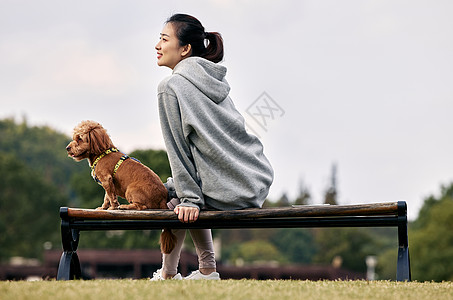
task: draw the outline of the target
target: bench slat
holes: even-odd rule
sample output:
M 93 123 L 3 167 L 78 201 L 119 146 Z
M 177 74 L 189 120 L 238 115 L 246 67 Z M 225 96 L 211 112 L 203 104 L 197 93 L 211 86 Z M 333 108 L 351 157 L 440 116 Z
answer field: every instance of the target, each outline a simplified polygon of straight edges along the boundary
M 260 209 L 256 208 L 239 210 L 221 211 L 200 211 L 199 220 L 224 220 L 247 219 L 270 218 L 314 217 L 345 216 L 367 216 L 390 215 L 397 215 L 398 211 L 398 202 L 388 202 L 386 203 L 360 204 L 358 205 L 309 205 L 290 207 L 272 208 Z M 177 220 L 177 217 L 172 210 L 163 210 L 159 209 L 153 210 L 101 210 L 74 208 L 68 208 L 67 213 L 69 218 L 108 220 Z

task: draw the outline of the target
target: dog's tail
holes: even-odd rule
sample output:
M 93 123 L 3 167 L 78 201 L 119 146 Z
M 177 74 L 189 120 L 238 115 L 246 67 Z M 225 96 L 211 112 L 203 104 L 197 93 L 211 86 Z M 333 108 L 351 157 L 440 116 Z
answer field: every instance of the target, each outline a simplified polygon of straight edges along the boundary
M 170 229 L 166 228 L 164 228 L 161 234 L 160 238 L 160 242 L 161 252 L 165 254 L 167 254 L 171 253 L 173 249 L 174 249 L 177 242 L 177 237 L 172 233 Z

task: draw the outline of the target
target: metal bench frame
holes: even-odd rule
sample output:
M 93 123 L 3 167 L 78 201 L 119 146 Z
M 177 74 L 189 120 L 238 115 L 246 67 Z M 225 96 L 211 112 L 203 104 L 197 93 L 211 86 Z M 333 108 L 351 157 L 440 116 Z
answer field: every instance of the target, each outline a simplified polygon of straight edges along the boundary
M 62 207 L 60 209 L 62 242 L 63 250 L 58 269 L 57 280 L 81 279 L 81 268 L 77 253 L 80 231 L 113 230 L 139 230 L 168 228 L 175 229 L 199 229 L 203 228 L 220 229 L 257 228 L 310 228 L 333 227 L 398 227 L 398 236 L 397 281 L 410 281 L 411 277 L 407 225 L 407 205 L 405 201 L 396 202 L 352 205 L 308 205 L 283 208 L 251 209 L 228 211 L 201 211 L 198 220 L 193 223 L 183 223 L 178 220 L 176 215 L 170 210 L 125 211 L 115 210 L 97 210 Z

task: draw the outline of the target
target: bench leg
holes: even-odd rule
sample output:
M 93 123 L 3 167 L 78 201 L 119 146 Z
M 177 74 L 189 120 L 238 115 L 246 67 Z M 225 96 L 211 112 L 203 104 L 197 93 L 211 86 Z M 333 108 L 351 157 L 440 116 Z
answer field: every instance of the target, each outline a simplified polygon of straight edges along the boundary
M 397 270 L 397 281 L 410 281 L 411 279 L 410 262 L 409 251 L 408 247 L 399 247 L 398 251 Z
M 398 249 L 397 270 L 396 276 L 398 281 L 410 281 L 411 279 L 410 259 L 409 252 L 408 240 L 407 221 L 407 207 L 405 202 L 398 202 L 398 241 L 399 245 Z
M 59 264 L 57 276 L 57 280 L 64 280 L 81 279 L 81 268 L 77 253 L 76 253 L 78 245 L 80 233 L 78 229 L 71 229 L 69 217 L 68 219 L 63 211 L 61 211 L 61 235 L 62 239 L 63 251 Z
M 81 277 L 81 269 L 80 264 L 77 253 L 75 252 L 68 251 L 64 251 L 61 257 L 58 269 L 57 278 L 57 280 L 65 280 L 80 279 Z

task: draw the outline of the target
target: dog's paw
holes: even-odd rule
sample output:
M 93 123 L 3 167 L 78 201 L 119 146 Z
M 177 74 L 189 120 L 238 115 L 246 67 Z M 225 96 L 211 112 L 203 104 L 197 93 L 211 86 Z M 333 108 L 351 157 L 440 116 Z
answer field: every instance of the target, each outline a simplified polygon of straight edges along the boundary
M 117 207 L 110 206 L 108 209 L 109 210 L 116 210 L 119 208 Z
M 136 209 L 135 206 L 131 205 L 119 205 L 118 209 L 123 210 L 132 210 Z
M 102 207 L 98 207 L 94 210 L 104 210 L 104 208 Z

